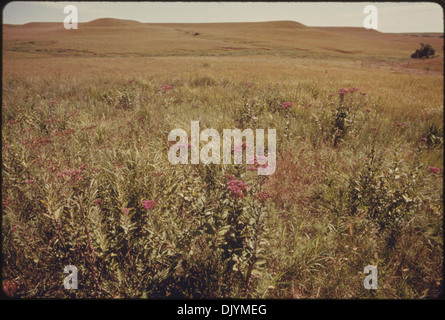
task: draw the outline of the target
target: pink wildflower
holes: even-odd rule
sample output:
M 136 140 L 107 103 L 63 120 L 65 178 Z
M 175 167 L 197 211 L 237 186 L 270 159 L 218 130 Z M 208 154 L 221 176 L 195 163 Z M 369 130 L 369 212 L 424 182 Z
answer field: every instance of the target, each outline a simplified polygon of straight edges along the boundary
M 69 168 L 65 169 L 60 173 L 56 176 L 59 178 L 68 178 L 68 180 L 81 181 L 85 180 L 84 179 L 82 175 L 82 171 L 83 171 L 85 167 L 82 167 L 82 166 L 77 169 L 73 168 Z
M 422 137 L 421 140 L 426 142 L 428 139 L 424 137 Z
M 152 200 L 142 200 L 142 205 L 145 210 L 148 210 L 153 209 L 156 205 L 156 201 Z
M 173 88 L 173 86 L 169 85 L 161 85 L 160 88 L 165 91 L 167 91 Z
M 231 180 L 236 180 L 236 178 L 234 176 L 230 174 L 226 174 L 224 177 L 230 181 Z
M 375 127 L 371 127 L 372 132 L 373 131 L 376 131 L 378 129 Z
M 293 106 L 293 102 L 283 102 L 281 106 L 284 110 L 285 109 L 289 108 Z
M 356 91 L 358 91 L 361 89 L 357 87 L 352 87 L 348 89 L 347 92 L 351 92 L 352 93 Z M 345 90 L 346 91 L 345 89 L 341 89 L 341 90 Z
M 46 144 L 50 143 L 53 141 L 50 139 L 37 137 L 37 138 L 32 139 L 30 140 L 26 139 L 23 141 L 24 145 L 28 148 L 35 147 L 39 147 Z
M 243 181 L 237 180 L 230 180 L 227 184 L 227 190 L 230 190 L 232 193 L 240 198 L 244 198 L 245 195 L 244 195 L 243 191 L 247 190 L 248 187 L 247 186 Z
M 440 169 L 437 168 L 432 166 L 429 166 L 429 170 L 434 173 L 437 174 L 440 172 Z
M 9 297 L 14 297 L 16 296 L 16 292 L 20 289 L 20 285 L 14 280 L 6 280 L 8 281 L 3 281 L 2 284 L 3 292 Z
M 116 160 L 114 160 L 113 163 L 116 167 L 117 168 L 122 168 L 126 166 L 122 163 Z
M 342 95 L 343 95 L 348 92 L 346 89 L 342 88 L 339 90 L 339 94 Z
M 123 215 L 127 215 L 130 210 L 130 208 L 123 208 L 122 207 L 121 212 Z
M 264 191 L 260 191 L 262 192 L 259 192 L 257 196 L 259 201 L 263 203 L 269 198 L 271 197 L 270 194 Z
M 249 168 L 248 169 L 252 171 L 256 170 L 260 167 L 264 168 L 267 167 L 267 163 L 263 164 L 262 165 L 258 163 L 258 159 L 260 159 L 264 160 L 266 157 L 267 156 L 263 156 L 257 157 L 256 155 L 252 158 L 248 159 L 248 162 L 253 162 L 253 164 L 249 166 Z

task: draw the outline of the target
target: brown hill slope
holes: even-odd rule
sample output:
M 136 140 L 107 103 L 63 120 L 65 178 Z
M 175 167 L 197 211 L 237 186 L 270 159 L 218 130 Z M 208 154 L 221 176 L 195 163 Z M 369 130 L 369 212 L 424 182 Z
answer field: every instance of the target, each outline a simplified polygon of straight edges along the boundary
M 397 34 L 387 34 L 362 28 L 331 28 L 309 27 L 293 21 L 283 21 L 244 23 L 142 23 L 136 21 L 105 18 L 80 24 L 78 30 L 65 30 L 62 23 L 30 23 L 23 25 L 3 25 L 3 50 L 5 56 L 23 57 L 64 56 L 171 56 L 191 56 L 250 55 L 267 54 L 302 57 L 307 56 L 315 56 L 326 57 L 330 56 L 364 58 L 368 57 L 391 58 L 407 58 L 418 46 L 419 38 Z M 434 46 L 442 56 L 443 38 L 429 36 L 426 41 Z
M 108 18 L 100 18 L 86 23 L 82 23 L 83 26 L 90 26 L 107 27 L 111 26 L 118 27 L 137 26 L 141 26 L 142 24 L 143 23 L 137 21 L 131 20 L 118 19 Z

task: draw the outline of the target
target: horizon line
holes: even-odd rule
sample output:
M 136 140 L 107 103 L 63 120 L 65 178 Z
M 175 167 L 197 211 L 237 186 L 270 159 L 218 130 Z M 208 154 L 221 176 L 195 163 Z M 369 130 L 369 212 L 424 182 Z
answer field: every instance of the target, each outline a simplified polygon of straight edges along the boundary
M 259 23 L 282 22 L 289 22 L 296 23 L 309 28 L 350 28 L 363 29 L 368 30 L 362 26 L 342 26 L 336 25 L 326 26 L 306 25 L 300 22 L 293 20 L 275 20 L 253 21 L 234 21 L 220 22 L 222 21 L 214 22 L 143 22 L 138 20 L 132 19 L 119 18 L 107 17 L 102 17 L 87 21 L 79 21 L 78 24 L 83 24 L 90 23 L 95 21 L 107 19 L 111 20 L 136 22 L 142 24 L 207 24 L 248 24 Z M 378 30 L 372 29 L 368 29 L 371 31 L 375 31 L 380 33 L 391 34 L 426 34 L 430 33 L 439 34 L 444 34 L 444 32 L 434 31 L 425 31 L 419 32 L 415 31 L 393 32 L 385 32 Z M 17 26 L 24 26 L 28 24 L 60 23 L 63 24 L 63 22 L 57 21 L 32 21 L 20 24 L 8 23 L 2 23 L 2 25 Z

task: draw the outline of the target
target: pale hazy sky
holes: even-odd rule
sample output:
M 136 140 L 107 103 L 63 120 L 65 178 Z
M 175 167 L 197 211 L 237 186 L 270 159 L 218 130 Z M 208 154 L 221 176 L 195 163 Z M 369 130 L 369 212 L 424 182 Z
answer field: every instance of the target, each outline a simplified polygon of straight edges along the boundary
M 30 22 L 58 22 L 62 23 L 66 15 L 63 10 L 66 5 L 71 4 L 77 6 L 79 22 L 85 22 L 104 17 L 134 20 L 142 22 L 197 22 L 246 22 L 288 20 L 296 21 L 309 26 L 348 26 L 363 27 L 363 21 L 366 15 L 362 11 L 367 4 L 374 4 L 378 10 L 378 30 L 382 32 L 443 32 L 443 8 L 434 2 L 395 2 L 391 3 L 367 2 L 272 2 L 23 2 L 15 1 L 7 4 L 3 9 L 3 23 L 12 24 L 22 24 Z

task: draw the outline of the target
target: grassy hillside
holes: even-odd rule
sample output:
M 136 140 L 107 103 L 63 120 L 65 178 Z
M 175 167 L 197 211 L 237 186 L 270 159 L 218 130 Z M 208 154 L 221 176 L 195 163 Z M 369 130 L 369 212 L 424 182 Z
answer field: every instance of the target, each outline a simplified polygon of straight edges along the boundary
M 89 56 L 146 56 L 229 55 L 265 54 L 284 55 L 293 57 L 327 55 L 339 55 L 349 57 L 379 56 L 383 57 L 408 58 L 412 51 L 418 46 L 417 39 L 401 35 L 388 35 L 372 30 L 361 28 L 311 28 L 296 22 L 286 21 L 254 23 L 160 24 L 141 23 L 136 21 L 109 19 L 100 19 L 85 23 L 79 23 L 79 30 L 65 30 L 62 23 L 31 23 L 20 26 L 4 25 L 4 52 L 7 57 L 12 53 L 26 53 L 29 57 L 37 54 Z M 429 42 L 441 52 L 443 38 L 429 37 Z

